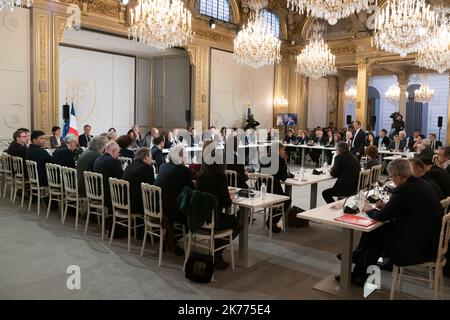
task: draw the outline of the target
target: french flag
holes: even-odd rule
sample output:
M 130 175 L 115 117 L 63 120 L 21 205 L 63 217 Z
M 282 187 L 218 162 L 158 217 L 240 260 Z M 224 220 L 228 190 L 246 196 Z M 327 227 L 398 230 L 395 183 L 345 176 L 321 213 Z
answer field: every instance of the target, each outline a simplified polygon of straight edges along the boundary
M 72 102 L 71 108 L 69 126 L 67 134 L 68 133 L 74 134 L 78 139 L 78 130 L 77 119 L 76 117 L 74 107 Z

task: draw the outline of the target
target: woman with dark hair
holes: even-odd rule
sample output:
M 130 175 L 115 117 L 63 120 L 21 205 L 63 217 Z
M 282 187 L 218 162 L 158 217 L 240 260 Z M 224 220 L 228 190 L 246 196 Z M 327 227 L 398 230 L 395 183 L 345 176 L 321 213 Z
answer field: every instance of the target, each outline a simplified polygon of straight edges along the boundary
M 59 147 L 64 144 L 64 142 L 61 136 L 61 128 L 57 126 L 54 126 L 52 129 L 52 134 L 54 134 L 50 137 L 50 141 L 51 149 L 55 149 Z
M 175 140 L 173 131 L 169 131 L 165 136 L 165 140 L 164 149 L 169 149 L 177 144 Z
M 227 134 L 227 129 L 226 127 L 222 127 L 220 131 L 220 137 L 222 142 L 224 143 L 226 142 Z
M 374 146 L 378 148 L 378 142 L 373 133 L 368 133 L 367 138 L 366 136 L 366 141 L 365 143 L 366 147 L 370 146 Z
M 365 154 L 367 158 L 367 161 L 364 167 L 365 170 L 370 169 L 374 166 L 379 165 L 378 154 L 378 149 L 376 146 L 372 145 L 365 148 Z
M 108 133 L 112 132 L 117 133 L 115 128 L 111 127 L 110 129 L 109 127 Z
M 119 156 L 134 159 L 134 152 L 131 150 L 133 141 L 135 141 L 129 136 L 131 135 L 123 135 L 119 137 L 118 137 L 116 141 L 120 148 Z
M 204 192 L 213 194 L 217 200 L 219 208 L 218 218 L 215 222 L 215 230 L 217 231 L 229 229 L 233 229 L 233 239 L 238 235 L 240 230 L 238 218 L 233 215 L 230 215 L 224 212 L 224 209 L 231 208 L 232 202 L 228 188 L 227 179 L 225 173 L 225 166 L 214 161 L 214 163 L 210 164 L 203 162 L 197 175 L 197 189 Z M 226 269 L 229 265 L 227 262 L 225 262 L 222 255 L 224 250 L 220 250 L 215 253 L 214 262 L 216 268 L 220 270 Z M 215 247 L 220 247 L 229 242 L 223 239 L 217 239 L 215 242 Z M 203 147 L 204 154 L 206 149 L 213 142 L 211 141 L 206 141 Z M 210 154 L 209 153 L 206 158 L 215 157 L 215 149 L 213 149 Z

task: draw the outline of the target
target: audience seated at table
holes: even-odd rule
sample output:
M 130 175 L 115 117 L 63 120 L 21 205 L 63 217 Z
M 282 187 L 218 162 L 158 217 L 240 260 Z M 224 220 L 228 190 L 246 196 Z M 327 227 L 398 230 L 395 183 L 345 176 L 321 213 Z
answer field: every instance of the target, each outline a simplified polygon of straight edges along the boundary
M 123 171 L 121 163 L 118 159 L 119 155 L 119 145 L 115 142 L 110 142 L 106 145 L 104 154 L 103 154 L 96 158 L 93 169 L 94 171 L 103 175 L 104 197 L 105 206 L 110 209 L 112 208 L 111 197 L 110 191 L 109 178 L 122 179 Z M 108 228 L 112 225 L 108 222 Z
M 283 143 L 286 144 L 293 144 L 297 142 L 297 140 L 292 129 L 288 129 L 287 134 L 283 140 Z M 294 153 L 295 153 L 297 148 L 293 147 L 287 147 L 285 148 L 286 152 L 288 164 L 290 161 L 290 155 Z
M 377 143 L 378 147 L 381 147 L 383 144 L 386 149 L 389 148 L 390 144 L 390 140 L 388 136 L 387 135 L 387 131 L 386 129 L 382 129 L 380 132 L 379 136 L 377 137 L 376 138 Z
M 54 163 L 63 166 L 72 168 L 76 168 L 75 155 L 74 151 L 77 147 L 78 143 L 77 138 L 74 134 L 67 134 L 64 139 L 63 144 L 54 151 L 52 155 Z
M 435 181 L 442 191 L 444 197 L 450 196 L 450 175 L 443 169 L 433 164 L 433 154 L 428 152 L 424 152 L 419 155 L 419 159 L 424 163 L 425 169 L 425 176 L 434 181 Z
M 165 143 L 164 144 L 163 148 L 166 149 L 170 149 L 171 147 L 176 145 L 176 141 L 174 137 L 173 131 L 168 131 L 165 137 L 164 138 Z
M 79 195 L 82 197 L 86 196 L 84 176 L 83 172 L 87 171 L 92 172 L 94 171 L 94 163 L 97 158 L 104 152 L 106 144 L 108 143 L 108 139 L 103 136 L 94 136 L 91 141 L 88 148 L 82 153 L 76 164 Z
M 64 141 L 62 137 L 61 136 L 61 128 L 57 126 L 54 126 L 52 129 L 52 135 L 50 138 L 50 143 L 51 149 L 55 149 L 59 147 L 64 144 Z
M 155 181 L 155 177 L 152 163 L 153 163 L 151 155 L 150 149 L 146 147 L 142 147 L 137 150 L 135 159 L 132 164 L 129 164 L 126 168 L 123 173 L 122 179 L 129 182 L 130 190 L 130 197 L 131 209 L 133 213 L 144 213 L 143 205 L 143 201 L 141 187 L 141 183 L 145 183 L 153 185 Z
M 364 210 L 371 218 L 383 222 L 389 222 L 370 232 L 362 233 L 359 244 L 353 254 L 353 261 L 355 265 L 352 275 L 352 281 L 362 287 L 368 275 L 366 270 L 369 265 L 376 265 L 380 257 L 388 257 L 391 264 L 398 266 L 409 266 L 436 260 L 436 256 L 443 212 L 439 199 L 428 182 L 422 179 L 413 176 L 413 170 L 409 161 L 405 159 L 395 159 L 388 164 L 387 170 L 396 187 L 393 191 L 387 203 L 378 203 L 375 209 L 369 204 Z
M 13 133 L 13 140 L 6 151 L 9 155 L 17 157 L 20 157 L 25 160 L 26 156 L 26 153 L 30 139 L 29 130 L 24 128 L 20 128 Z M 25 162 L 24 165 L 25 167 Z
M 435 164 L 444 169 L 450 174 L 450 147 L 448 146 L 446 147 L 440 147 L 437 151 L 436 162 Z
M 143 146 L 147 147 L 151 149 L 153 146 L 153 139 L 159 136 L 159 130 L 156 128 L 151 128 L 151 129 L 144 137 L 144 141 Z
M 344 142 L 339 142 L 336 146 L 336 155 L 333 166 L 330 171 L 331 176 L 337 179 L 333 187 L 322 192 L 322 196 L 327 203 L 331 203 L 335 201 L 333 197 L 346 197 L 356 194 L 359 177 L 359 173 L 361 170 L 360 164 L 356 157 L 349 152 L 348 144 Z
M 374 147 L 378 148 L 378 140 L 377 142 L 376 138 L 373 133 L 369 132 L 367 135 L 365 142 L 365 145 L 366 147 L 371 146 L 376 146 Z
M 44 149 L 45 141 L 45 133 L 40 130 L 36 130 L 31 133 L 31 143 L 26 151 L 25 158 L 28 160 L 34 161 L 37 163 L 37 167 L 38 175 L 40 186 L 47 186 L 48 184 L 46 169 L 46 163 L 53 163 L 53 157 Z
M 204 160 L 197 174 L 197 189 L 201 191 L 213 194 L 217 200 L 219 208 L 219 212 L 217 220 L 215 222 L 215 230 L 220 231 L 220 230 L 233 229 L 233 239 L 238 235 L 240 230 L 238 218 L 225 212 L 225 211 L 231 207 L 232 202 L 228 188 L 227 178 L 225 174 L 225 166 L 214 161 L 216 148 L 207 147 L 215 143 L 212 141 L 206 141 L 203 147 L 203 153 Z M 228 263 L 224 261 L 222 254 L 224 250 L 220 250 L 215 253 L 214 261 L 215 267 L 221 270 L 228 268 Z M 222 239 L 217 239 L 215 242 L 215 247 L 219 247 L 225 245 L 229 241 Z
M 394 135 L 393 137 L 393 141 L 391 142 L 389 146 L 389 150 L 397 152 L 403 152 L 404 149 L 406 145 L 406 142 L 402 140 L 400 140 L 400 136 L 398 135 Z
M 194 183 L 191 178 L 189 169 L 184 165 L 188 163 L 186 151 L 182 145 L 178 145 L 170 150 L 168 157 L 169 162 L 162 164 L 154 184 L 162 189 L 163 217 L 167 232 L 168 247 L 170 251 L 176 251 L 180 252 L 179 248 L 175 245 L 175 241 L 173 223 L 186 223 L 186 218 L 180 213 L 178 198 L 185 186 L 195 189 Z
M 413 173 L 415 177 L 419 177 L 423 179 L 429 183 L 435 192 L 439 199 L 440 200 L 446 199 L 445 198 L 445 197 L 442 190 L 436 182 L 428 176 L 425 175 L 426 171 L 424 163 L 418 158 L 411 158 L 409 160 L 411 164 L 413 171 Z
M 379 162 L 378 153 L 378 149 L 376 146 L 372 145 L 365 148 L 365 154 L 367 158 L 367 160 L 364 166 L 364 168 L 365 170 L 370 169 L 375 166 L 380 164 Z
M 323 133 L 323 131 L 319 129 L 315 133 L 315 138 L 311 141 L 313 141 L 314 145 L 323 146 L 326 144 L 326 138 L 324 138 Z M 320 166 L 319 165 L 320 155 L 321 157 L 322 152 L 321 150 L 313 149 L 312 149 L 309 154 L 309 155 L 311 159 L 315 164 L 316 167 Z
M 273 155 L 270 153 L 268 154 L 270 158 L 278 157 L 278 166 L 271 162 L 267 164 L 261 164 L 260 170 L 262 174 L 266 174 L 274 176 L 274 181 L 273 190 L 271 190 L 270 186 L 267 186 L 267 192 L 276 194 L 280 195 L 289 196 L 283 190 L 281 183 L 285 181 L 288 177 L 287 158 L 283 144 L 279 144 L 277 154 Z M 272 233 L 279 233 L 282 229 L 276 225 L 281 220 L 281 215 L 272 218 Z M 284 211 L 286 216 L 291 203 L 291 198 L 284 202 Z M 267 219 L 266 224 L 267 228 L 269 228 L 271 220 Z M 280 212 L 273 211 L 272 215 L 275 215 Z M 272 153 L 272 149 L 276 146 L 272 146 L 271 151 Z
M 132 142 L 132 149 L 136 149 L 144 144 L 144 142 L 140 133 L 139 127 L 138 125 L 134 125 L 131 129 L 132 130 L 134 134 L 133 136 L 134 138 Z
M 161 136 L 157 137 L 153 140 L 154 145 L 151 149 L 151 153 L 154 163 L 155 161 L 156 172 L 159 173 L 160 167 L 162 164 L 166 162 L 165 159 L 162 149 L 164 148 L 165 140 L 164 142 L 164 137 Z
M 134 159 L 134 153 L 132 150 L 133 138 L 129 135 L 122 135 L 117 138 L 116 142 L 118 145 L 120 149 L 119 153 L 119 157 L 124 157 L 132 159 Z M 134 133 L 132 133 L 133 135 L 134 137 Z
M 301 130 L 301 128 L 298 132 L 298 135 L 297 135 L 295 144 L 304 145 L 305 145 L 309 142 L 309 138 L 308 134 L 305 130 Z
M 428 140 L 430 140 L 430 147 L 432 150 L 436 150 L 441 147 L 442 147 L 442 142 L 440 141 L 436 141 L 437 139 L 436 134 L 432 133 L 431 132 L 428 136 Z
M 91 133 L 91 126 L 87 124 L 83 127 L 83 135 L 82 133 L 79 137 L 79 143 L 80 147 L 84 147 L 86 148 L 93 137 L 90 133 Z

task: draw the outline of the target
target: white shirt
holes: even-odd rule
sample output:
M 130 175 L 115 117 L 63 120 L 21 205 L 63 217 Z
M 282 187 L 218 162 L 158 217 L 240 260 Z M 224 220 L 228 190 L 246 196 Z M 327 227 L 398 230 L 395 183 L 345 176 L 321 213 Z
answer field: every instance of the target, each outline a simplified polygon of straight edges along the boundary
M 353 149 L 354 145 L 354 142 L 357 135 L 361 129 L 360 127 L 356 132 L 353 140 L 352 141 L 352 145 L 351 145 Z

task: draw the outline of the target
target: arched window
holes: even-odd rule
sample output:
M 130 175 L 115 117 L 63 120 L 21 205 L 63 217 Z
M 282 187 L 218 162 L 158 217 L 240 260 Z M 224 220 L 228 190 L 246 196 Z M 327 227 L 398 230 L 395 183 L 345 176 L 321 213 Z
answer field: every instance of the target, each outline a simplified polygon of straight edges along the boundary
M 280 21 L 277 15 L 270 11 L 266 9 L 261 10 L 261 14 L 264 20 L 270 28 L 271 29 L 274 36 L 279 37 L 281 36 Z
M 215 18 L 223 21 L 230 22 L 231 20 L 230 9 L 230 5 L 228 0 L 199 0 L 199 10 L 200 14 Z

